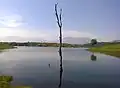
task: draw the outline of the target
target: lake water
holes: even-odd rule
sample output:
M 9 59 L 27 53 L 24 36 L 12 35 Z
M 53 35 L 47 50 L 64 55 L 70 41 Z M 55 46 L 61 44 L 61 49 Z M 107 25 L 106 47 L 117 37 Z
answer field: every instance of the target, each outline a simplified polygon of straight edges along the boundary
M 40 47 L 20 47 L 17 49 L 6 50 L 5 52 L 0 53 L 0 74 L 5 74 L 14 76 L 14 79 L 13 84 L 16 85 L 26 85 L 33 86 L 33 88 L 81 88 L 120 88 L 120 59 L 111 56 L 100 54 L 95 53 L 92 59 L 91 57 L 92 53 L 80 48 L 64 48 L 63 51 L 63 71 L 64 72 L 60 71 L 60 61 L 58 53 L 58 48 Z

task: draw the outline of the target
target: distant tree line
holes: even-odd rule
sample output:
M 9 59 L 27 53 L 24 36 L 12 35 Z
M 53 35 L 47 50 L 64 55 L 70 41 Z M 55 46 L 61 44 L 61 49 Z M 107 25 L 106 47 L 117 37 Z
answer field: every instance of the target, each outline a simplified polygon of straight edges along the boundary
M 53 43 L 41 42 L 43 43 L 39 42 L 21 42 L 23 43 L 19 42 L 0 42 L 2 44 L 8 44 L 12 46 L 32 46 L 36 47 L 34 46 L 39 47 L 59 47 L 59 43 Z M 74 48 L 81 47 L 81 45 L 77 44 L 72 44 L 64 43 L 63 42 L 62 47 L 73 47 Z
M 41 47 L 59 47 L 59 43 L 55 43 L 41 42 L 21 42 L 23 43 L 19 42 L 0 42 L 1 45 L 2 43 L 2 47 L 4 45 L 8 45 L 9 44 L 11 46 L 28 46 Z M 82 47 L 96 47 L 110 44 L 120 44 L 120 42 L 98 42 L 97 40 L 93 39 L 92 39 L 90 43 L 84 44 L 74 44 L 62 43 L 62 47 L 69 47 L 67 48 L 71 47 L 75 48 Z

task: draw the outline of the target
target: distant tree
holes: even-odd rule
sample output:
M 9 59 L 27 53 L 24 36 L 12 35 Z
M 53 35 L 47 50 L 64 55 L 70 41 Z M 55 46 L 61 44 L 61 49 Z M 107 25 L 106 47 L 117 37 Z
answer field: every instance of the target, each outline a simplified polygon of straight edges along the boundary
M 93 46 L 97 44 L 97 40 L 96 39 L 92 39 L 91 42 L 92 47 Z M 93 51 L 93 55 L 94 57 L 94 53 Z
M 97 40 L 96 39 L 92 39 L 91 42 L 92 46 L 96 45 L 97 44 Z

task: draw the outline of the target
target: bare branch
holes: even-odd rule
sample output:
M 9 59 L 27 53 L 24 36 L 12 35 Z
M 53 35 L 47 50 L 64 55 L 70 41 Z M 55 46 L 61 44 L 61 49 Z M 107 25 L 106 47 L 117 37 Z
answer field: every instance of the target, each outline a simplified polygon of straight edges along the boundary
M 60 24 L 62 28 L 62 9 L 60 9 Z
M 58 25 L 60 28 L 60 23 L 58 14 L 57 7 L 58 3 L 56 4 L 55 5 L 55 13 L 57 20 Z

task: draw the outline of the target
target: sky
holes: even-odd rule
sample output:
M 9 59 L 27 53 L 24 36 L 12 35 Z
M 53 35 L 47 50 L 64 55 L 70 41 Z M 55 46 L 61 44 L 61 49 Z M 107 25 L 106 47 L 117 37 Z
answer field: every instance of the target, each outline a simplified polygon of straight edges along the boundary
M 58 9 L 62 8 L 63 10 L 62 18 L 63 24 L 63 37 L 67 37 L 82 38 L 82 37 L 95 38 L 99 40 L 100 41 L 106 41 L 119 40 L 120 38 L 120 0 L 0 0 L 0 40 L 3 41 L 53 41 L 58 40 L 59 30 L 58 26 L 57 26 L 55 14 L 54 10 L 54 6 L 58 1 Z

